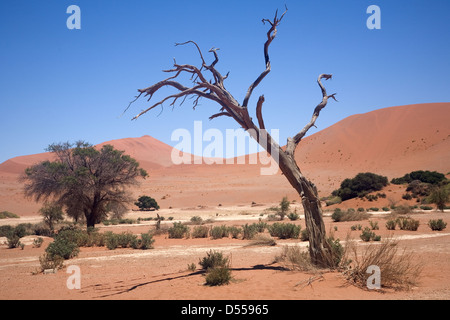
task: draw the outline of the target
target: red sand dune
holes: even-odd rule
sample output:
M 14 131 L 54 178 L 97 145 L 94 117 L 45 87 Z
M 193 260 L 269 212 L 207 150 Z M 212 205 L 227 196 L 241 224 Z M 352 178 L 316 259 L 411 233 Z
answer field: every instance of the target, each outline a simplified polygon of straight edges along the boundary
M 296 159 L 303 173 L 315 182 L 322 195 L 328 195 L 332 190 L 336 189 L 344 178 L 352 177 L 359 172 L 372 172 L 385 175 L 390 179 L 414 170 L 435 170 L 445 173 L 450 172 L 450 103 L 431 103 L 385 108 L 363 114 L 353 115 L 317 133 L 305 138 L 300 144 L 296 152 Z M 149 136 L 138 138 L 129 138 L 110 141 L 99 145 L 110 144 L 135 158 L 151 175 L 133 193 L 153 195 L 162 207 L 187 207 L 201 205 L 232 205 L 253 202 L 264 203 L 277 202 L 285 195 L 292 199 L 298 198 L 286 180 L 280 173 L 272 176 L 263 176 L 259 174 L 260 166 L 247 164 L 223 165 L 171 165 L 171 147 Z M 16 178 L 24 169 L 32 164 L 50 158 L 48 153 L 17 157 L 0 164 L 0 210 L 9 210 L 22 215 L 33 215 L 40 206 L 22 198 L 21 187 Z

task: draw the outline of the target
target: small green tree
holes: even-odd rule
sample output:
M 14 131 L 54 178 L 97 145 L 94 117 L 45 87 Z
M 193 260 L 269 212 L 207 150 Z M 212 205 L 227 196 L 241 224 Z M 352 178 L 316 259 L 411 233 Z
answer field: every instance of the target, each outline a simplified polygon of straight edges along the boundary
M 40 214 L 43 218 L 44 222 L 48 227 L 52 233 L 54 232 L 54 228 L 55 224 L 63 220 L 64 218 L 64 214 L 62 210 L 62 206 L 58 205 L 54 203 L 50 203 L 46 202 L 43 207 L 39 210 Z
M 135 202 L 135 205 L 139 207 L 141 211 L 145 211 L 154 209 L 155 210 L 159 210 L 160 208 L 155 199 L 145 195 L 139 197 L 137 202 Z
M 450 183 L 449 185 L 437 187 L 433 189 L 428 199 L 429 202 L 435 204 L 439 210 L 444 211 L 444 210 L 446 203 L 450 201 L 450 189 L 449 191 Z
M 277 213 L 280 217 L 282 221 L 287 214 L 288 214 L 290 206 L 290 201 L 287 200 L 289 199 L 285 196 L 280 203 L 280 209 L 278 213 Z

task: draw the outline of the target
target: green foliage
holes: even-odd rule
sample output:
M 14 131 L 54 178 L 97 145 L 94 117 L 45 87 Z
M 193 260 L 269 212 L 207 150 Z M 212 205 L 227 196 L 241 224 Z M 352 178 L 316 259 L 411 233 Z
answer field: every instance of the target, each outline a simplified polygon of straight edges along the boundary
M 48 254 L 51 259 L 55 259 L 56 255 L 66 260 L 77 256 L 79 252 L 79 248 L 76 243 L 69 240 L 65 238 L 60 237 L 62 238 L 57 237 L 53 242 L 49 244 L 45 251 Z
M 224 225 L 220 226 L 214 226 L 211 230 L 210 234 L 211 234 L 212 239 L 220 239 L 226 237 L 228 237 L 229 233 L 228 227 Z
M 381 236 L 377 235 L 373 232 L 371 230 L 369 227 L 365 227 L 363 230 L 361 235 L 360 236 L 361 239 L 366 242 L 373 240 L 374 241 L 379 241 L 381 240 Z
M 300 217 L 297 213 L 293 212 L 292 212 L 287 215 L 288 217 L 291 221 L 295 221 L 299 219 Z
M 64 258 L 61 257 L 57 255 L 53 256 L 47 253 L 45 253 L 39 257 L 39 260 L 41 268 L 41 272 L 48 269 L 60 269 L 63 267 L 64 263 Z
M 143 195 L 144 196 L 140 196 L 135 204 L 137 206 L 143 211 L 155 209 L 155 210 L 159 210 L 160 208 L 155 199 L 151 197 Z
M 236 227 L 237 226 L 233 226 L 229 228 L 229 231 L 233 239 L 237 239 L 242 232 L 243 232 L 242 228 Z
M 379 230 L 378 222 L 376 221 L 369 220 L 369 223 L 372 230 Z
M 246 224 L 242 227 L 243 239 L 249 239 L 247 240 L 253 239 L 253 238 L 256 234 L 258 232 L 255 224 L 249 225 L 250 224 Z
M 21 217 L 16 214 L 8 211 L 4 211 L 0 212 L 0 219 L 15 218 L 19 218 Z
M 350 208 L 346 211 L 342 211 L 340 208 L 336 208 L 333 213 L 331 217 L 334 222 L 353 221 L 359 221 L 367 219 L 369 215 L 366 212 L 362 211 L 354 211 L 356 210 Z
M 401 230 L 416 231 L 418 231 L 417 230 L 419 226 L 419 220 L 416 220 L 409 217 L 401 217 L 396 219 L 397 224 Z
M 196 224 L 199 225 L 203 223 L 203 219 L 199 216 L 192 216 L 190 220 L 192 224 Z
M 55 230 L 54 229 L 55 224 L 63 220 L 64 218 L 64 214 L 62 210 L 62 206 L 52 203 L 45 203 L 43 207 L 39 210 L 40 214 L 43 218 L 44 223 L 46 224 L 51 231 Z
M 209 233 L 209 228 L 206 226 L 197 226 L 195 227 L 194 227 L 192 232 L 191 234 L 192 238 L 207 238 Z
M 403 177 L 391 179 L 391 183 L 396 184 L 403 184 L 410 183 L 414 180 L 418 180 L 425 183 L 436 184 L 437 184 L 442 181 L 445 180 L 445 175 L 441 173 L 435 171 L 429 172 L 431 171 L 426 171 L 421 170 L 417 171 L 414 171 L 410 173 L 406 174 Z
M 229 261 L 228 257 L 224 257 L 222 252 L 213 250 L 210 250 L 205 257 L 202 258 L 199 262 L 199 263 L 203 270 L 207 270 L 209 269 L 221 267 L 225 267 L 229 265 Z
M 435 187 L 431 192 L 428 198 L 428 202 L 431 203 L 436 204 L 437 208 L 442 211 L 444 210 L 446 203 L 450 201 L 450 183 L 445 186 Z
M 172 227 L 168 229 L 169 237 L 170 238 L 182 239 L 183 238 L 188 236 L 189 232 L 189 227 L 188 227 L 180 222 L 174 222 L 173 227 Z
M 300 240 L 303 241 L 309 241 L 309 231 L 306 227 L 305 229 L 302 229 L 300 233 Z
M 389 230 L 395 230 L 397 224 L 396 221 L 391 219 L 392 220 L 388 220 L 386 223 L 386 228 Z
M 229 267 L 227 266 L 223 266 L 225 267 L 218 267 L 210 269 L 208 271 L 205 278 L 206 282 L 206 285 L 213 286 L 217 286 L 229 284 L 230 281 L 232 277 L 231 276 L 231 271 Z
M 37 238 L 33 240 L 33 244 L 32 244 L 34 248 L 40 248 L 44 241 L 42 237 L 37 237 Z
M 271 236 L 280 238 L 281 239 L 287 239 L 291 238 L 295 239 L 299 238 L 301 227 L 291 223 L 279 223 L 277 222 L 268 227 L 269 232 Z
M 431 230 L 436 231 L 441 231 L 446 228 L 447 223 L 442 220 L 443 219 L 439 219 L 437 220 L 429 220 L 428 225 L 431 229 Z
M 343 181 L 342 182 L 338 190 L 333 191 L 332 195 L 339 197 L 344 201 L 349 199 L 358 197 L 362 197 L 366 195 L 371 192 L 380 190 L 388 184 L 388 180 L 387 177 L 382 176 L 369 172 L 357 174 L 354 178 L 350 179 L 348 178 Z

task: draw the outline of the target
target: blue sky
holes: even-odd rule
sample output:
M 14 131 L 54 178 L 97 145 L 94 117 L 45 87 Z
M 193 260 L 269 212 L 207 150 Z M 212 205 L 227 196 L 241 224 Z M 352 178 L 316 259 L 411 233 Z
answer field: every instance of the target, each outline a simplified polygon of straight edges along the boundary
M 52 142 L 84 140 L 95 144 L 114 139 L 150 135 L 170 145 L 176 145 L 170 138 L 173 131 L 179 128 L 193 129 L 194 120 L 203 120 L 203 129 L 216 128 L 222 130 L 239 127 L 231 118 L 224 118 L 208 121 L 208 117 L 219 110 L 217 105 L 203 99 L 194 112 L 189 102 L 173 109 L 166 102 L 163 114 L 159 108 L 135 121 L 130 119 L 149 105 L 144 98 L 138 101 L 122 116 L 124 110 L 138 91 L 168 76 L 160 70 L 171 68 L 174 56 L 178 63 L 201 65 L 193 46 L 175 47 L 173 43 L 194 40 L 200 45 L 207 60 L 213 61 L 208 51 L 212 47 L 220 48 L 218 70 L 225 74 L 231 72 L 224 85 L 241 103 L 249 85 L 264 69 L 263 47 L 268 26 L 261 23 L 261 18 L 272 18 L 276 9 L 283 11 L 285 3 L 289 10 L 278 29 L 277 37 L 270 47 L 272 71 L 254 92 L 249 104 L 253 109 L 259 95 L 265 94 L 264 115 L 267 128 L 279 129 L 281 144 L 301 129 L 308 121 L 321 96 L 316 80 L 319 73 L 333 73 L 333 80 L 325 82 L 329 94 L 337 92 L 338 103 L 331 101 L 323 111 L 311 134 L 351 115 L 391 106 L 421 103 L 450 101 L 450 23 L 448 19 L 450 4 L 449 0 L 417 1 L 358 0 L 208 1 L 183 1 L 47 0 L 43 1 L 1 0 L 0 9 L 0 163 L 12 157 L 42 152 Z M 81 30 L 70 30 L 66 27 L 67 7 L 74 4 L 81 8 Z M 381 30 L 370 30 L 366 27 L 367 7 L 374 4 L 381 8 Z

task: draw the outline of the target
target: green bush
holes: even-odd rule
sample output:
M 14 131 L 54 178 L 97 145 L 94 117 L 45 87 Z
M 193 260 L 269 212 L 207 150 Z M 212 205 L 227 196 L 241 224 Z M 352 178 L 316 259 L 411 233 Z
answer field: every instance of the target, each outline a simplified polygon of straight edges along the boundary
M 268 229 L 271 236 L 280 238 L 281 239 L 287 239 L 291 238 L 295 239 L 299 238 L 301 227 L 294 224 L 288 223 L 277 223 L 279 222 L 272 224 Z
M 227 266 L 223 266 L 225 267 L 216 267 L 208 270 L 208 271 L 205 278 L 206 282 L 206 285 L 213 286 L 217 286 L 224 285 L 229 283 L 231 279 L 231 271 L 229 267 Z
M 373 232 L 371 230 L 369 227 L 365 227 L 363 230 L 361 235 L 360 236 L 361 239 L 366 242 L 373 240 L 374 241 L 379 241 L 381 240 L 381 236 L 377 235 Z
M 309 231 L 306 227 L 305 229 L 301 230 L 300 235 L 300 240 L 303 241 L 309 241 Z
M 421 204 L 420 209 L 425 210 L 431 210 L 434 209 L 430 206 L 424 205 L 422 205 Z
M 208 270 L 213 268 L 226 267 L 229 265 L 229 261 L 228 257 L 224 257 L 222 252 L 218 251 L 210 250 L 205 257 L 202 258 L 199 262 L 200 266 L 205 270 Z
M 220 238 L 228 237 L 229 233 L 227 226 L 223 225 L 221 226 L 214 226 L 211 230 L 210 234 L 211 234 L 212 239 L 222 239 Z
M 197 226 L 195 227 L 194 227 L 192 232 L 191 234 L 192 238 L 207 238 L 209 233 L 209 228 L 206 226 Z
M 360 221 L 368 218 L 369 214 L 365 212 L 360 210 L 356 211 L 353 209 L 349 209 L 345 212 L 338 208 L 336 208 L 331 217 L 334 222 L 353 221 Z
M 189 234 L 189 227 L 188 227 L 180 222 L 174 222 L 173 227 L 172 227 L 168 229 L 169 237 L 170 238 L 181 239 L 188 236 Z
M 155 199 L 152 198 L 144 195 L 139 197 L 137 202 L 134 204 L 140 208 L 140 210 L 159 210 L 160 208 Z
M 382 176 L 369 172 L 357 174 L 354 178 L 350 179 L 345 179 L 341 184 L 338 190 L 333 191 L 332 195 L 339 197 L 344 201 L 349 199 L 358 197 L 362 197 L 373 191 L 378 191 L 388 184 L 388 180 L 387 177 Z
M 300 217 L 297 213 L 293 212 L 289 213 L 287 216 L 291 221 L 295 221 L 299 219 Z
M 372 230 L 379 230 L 378 222 L 376 221 L 371 221 L 370 219 L 369 223 L 371 227 Z
M 425 183 L 436 184 L 437 184 L 442 181 L 445 180 L 445 175 L 441 173 L 435 171 L 429 172 L 431 171 L 426 171 L 421 170 L 417 171 L 414 171 L 410 173 L 406 174 L 403 177 L 391 179 L 391 183 L 396 184 L 403 184 L 410 183 L 415 180 L 418 180 Z
M 396 226 L 396 224 L 397 224 L 395 220 L 388 220 L 386 223 L 386 228 L 389 230 L 395 230 Z
M 401 230 L 416 231 L 418 231 L 417 230 L 419 226 L 419 221 L 411 218 L 409 217 L 399 217 L 401 218 L 397 218 L 397 224 Z
M 245 224 L 242 229 L 243 237 L 243 239 L 246 239 L 251 240 L 255 236 L 257 232 L 257 228 L 255 224 L 249 225 L 250 224 Z
M 151 249 L 153 248 L 153 244 L 155 241 L 150 233 L 144 233 L 140 235 L 142 236 L 141 237 L 140 241 L 139 246 L 138 248 L 144 250 Z
M 122 248 L 126 248 L 130 247 L 134 244 L 136 247 L 137 238 L 138 237 L 130 232 L 121 232 L 123 233 L 117 234 L 117 239 L 118 245 L 122 247 Z
M 41 272 L 48 269 L 60 269 L 63 267 L 64 263 L 64 259 L 61 257 L 57 255 L 52 257 L 49 253 L 45 253 L 39 257 L 39 260 L 41 268 Z
M 431 229 L 431 230 L 436 231 L 441 231 L 446 228 L 447 223 L 442 220 L 443 219 L 439 219 L 437 220 L 429 220 L 428 225 Z
M 55 259 L 56 255 L 66 260 L 77 256 L 79 252 L 79 248 L 76 243 L 69 240 L 65 238 L 59 238 L 57 237 L 53 242 L 49 244 L 45 251 L 49 256 L 51 259 Z
M 229 231 L 232 237 L 232 238 L 237 239 L 242 232 L 242 228 L 236 227 L 237 226 L 233 226 L 229 228 Z
M 113 250 L 117 248 L 119 246 L 118 237 L 117 235 L 110 231 L 106 232 L 105 232 L 104 236 L 105 240 L 105 244 L 106 246 L 109 250 Z
M 19 218 L 21 217 L 16 214 L 8 211 L 4 211 L 0 212 L 0 219 L 15 218 Z
M 192 224 L 196 224 L 198 225 L 202 224 L 203 220 L 200 216 L 192 216 L 190 220 Z
M 7 247 L 11 249 L 16 248 L 21 246 L 20 237 L 14 234 L 13 234 L 7 237 Z

